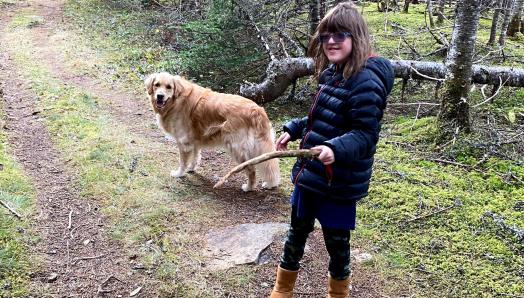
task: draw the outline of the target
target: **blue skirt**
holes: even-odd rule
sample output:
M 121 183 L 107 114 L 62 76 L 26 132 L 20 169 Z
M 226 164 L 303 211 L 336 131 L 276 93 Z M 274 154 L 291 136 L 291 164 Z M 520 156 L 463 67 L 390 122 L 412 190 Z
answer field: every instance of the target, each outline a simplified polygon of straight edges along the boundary
M 356 222 L 356 201 L 348 203 L 343 203 L 323 198 L 322 195 L 305 190 L 298 187 L 295 187 L 290 199 L 291 204 L 297 209 L 297 217 L 302 218 L 309 218 L 314 217 L 319 221 L 322 227 L 334 229 L 354 230 Z

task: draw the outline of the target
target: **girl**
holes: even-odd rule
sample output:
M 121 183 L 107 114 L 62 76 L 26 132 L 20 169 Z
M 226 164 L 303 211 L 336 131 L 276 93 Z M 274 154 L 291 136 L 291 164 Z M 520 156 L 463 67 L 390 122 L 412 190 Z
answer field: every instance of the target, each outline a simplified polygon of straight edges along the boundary
M 321 224 L 326 247 L 330 257 L 329 266 L 328 297 L 349 297 L 350 255 L 350 231 L 355 229 L 356 202 L 367 195 L 376 145 L 379 137 L 380 123 L 386 103 L 386 99 L 394 83 L 394 72 L 388 60 L 373 56 L 366 23 L 352 2 L 344 2 L 331 9 L 321 21 L 309 45 L 308 55 L 315 60 L 316 77 L 319 82 L 318 90 L 307 116 L 301 119 L 295 119 L 285 124 L 283 133 L 276 142 L 277 150 L 287 150 L 287 142 L 301 139 L 300 148 L 316 149 L 321 152 L 316 160 L 298 159 L 292 170 L 292 178 L 295 188 L 291 196 L 291 224 L 277 271 L 276 282 L 270 298 L 291 297 L 308 234 L 313 231 L 315 218 Z

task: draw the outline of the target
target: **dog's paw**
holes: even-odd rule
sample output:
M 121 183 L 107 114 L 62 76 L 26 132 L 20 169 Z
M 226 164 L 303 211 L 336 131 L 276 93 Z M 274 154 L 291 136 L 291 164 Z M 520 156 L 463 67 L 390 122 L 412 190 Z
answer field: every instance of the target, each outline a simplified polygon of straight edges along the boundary
M 266 189 L 273 189 L 277 187 L 279 185 L 277 184 L 271 183 L 271 184 L 267 182 L 263 182 L 261 186 L 261 188 Z
M 170 173 L 171 177 L 180 178 L 178 177 L 183 177 L 185 175 L 185 171 L 184 171 L 180 169 L 176 170 L 172 170 Z
M 253 191 L 253 186 L 251 186 L 247 183 L 244 183 L 241 188 L 243 188 L 241 189 L 245 192 Z

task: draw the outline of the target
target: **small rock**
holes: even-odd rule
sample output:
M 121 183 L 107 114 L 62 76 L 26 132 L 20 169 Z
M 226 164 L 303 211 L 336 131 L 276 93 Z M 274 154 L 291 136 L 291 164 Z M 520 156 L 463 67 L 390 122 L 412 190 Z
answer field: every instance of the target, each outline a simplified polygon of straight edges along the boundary
M 83 245 L 85 246 L 89 244 L 91 242 L 90 239 L 85 239 L 87 240 L 83 241 Z
M 262 285 L 262 287 L 269 287 L 269 284 L 266 282 L 264 282 L 260 285 Z
M 139 287 L 137 288 L 131 292 L 130 293 L 130 297 L 136 296 L 140 291 L 141 291 L 142 287 Z
M 355 259 L 356 263 L 361 263 L 371 261 L 373 258 L 371 254 L 369 253 L 364 252 L 356 255 L 355 254 Z
M 47 282 L 50 283 L 51 283 L 57 280 L 58 278 L 58 274 L 53 272 L 53 273 L 50 274 L 47 278 Z
M 145 268 L 145 266 L 143 264 L 139 263 L 135 264 L 132 266 L 133 271 L 134 270 L 146 269 Z

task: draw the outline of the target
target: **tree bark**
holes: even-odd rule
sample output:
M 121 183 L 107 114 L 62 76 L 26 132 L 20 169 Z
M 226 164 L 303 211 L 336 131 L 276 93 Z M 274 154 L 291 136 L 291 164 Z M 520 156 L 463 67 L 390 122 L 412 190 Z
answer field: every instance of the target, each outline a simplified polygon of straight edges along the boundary
M 458 0 L 457 4 L 455 22 L 452 37 L 451 45 L 445 63 L 447 70 L 441 102 L 439 117 L 438 115 L 440 139 L 447 139 L 460 131 L 470 132 L 470 120 L 468 98 L 472 73 L 472 67 L 477 29 L 480 16 L 481 0 Z
M 503 9 L 504 15 L 504 19 L 502 24 L 498 42 L 499 45 L 502 46 L 506 43 L 505 42 L 507 31 L 511 18 L 514 5 L 515 1 L 513 0 L 504 0 L 504 11 Z
M 435 26 L 434 27 L 433 11 L 432 2 L 431 0 L 427 0 L 427 6 L 426 10 L 428 15 L 430 24 L 430 28 L 434 28 Z
M 403 10 L 404 13 L 408 13 L 409 11 L 409 6 L 411 2 L 411 0 L 405 0 Z
M 502 0 L 495 0 L 494 7 L 494 12 L 492 20 L 492 24 L 490 32 L 490 36 L 489 38 L 488 45 L 494 45 L 496 37 L 498 22 L 502 8 Z
M 240 87 L 240 94 L 245 97 L 250 98 L 259 103 L 264 103 L 274 100 L 285 92 L 287 88 L 295 80 L 300 77 L 311 75 L 314 73 L 314 64 L 312 58 L 290 58 L 272 61 L 269 65 L 266 71 L 266 79 L 262 82 L 258 84 L 245 84 Z M 390 60 L 394 69 L 396 78 L 423 80 L 430 80 L 438 82 L 444 81 L 447 72 L 445 64 L 436 62 L 428 62 L 409 60 Z M 498 85 L 500 81 L 504 82 L 504 86 L 519 87 L 524 87 L 524 69 L 508 67 L 495 67 L 479 65 L 472 65 L 471 82 L 479 84 Z
M 245 84 L 240 86 L 240 94 L 243 96 L 251 99 L 258 103 L 263 103 L 271 101 L 275 99 L 279 96 L 284 93 L 288 86 L 292 84 L 297 78 L 313 74 L 314 70 L 313 60 L 310 58 L 288 58 L 280 60 L 275 60 L 271 61 L 266 70 L 266 78 L 262 83 L 256 84 Z
M 445 6 L 446 0 L 439 0 L 438 8 L 438 12 L 437 23 L 439 24 L 443 23 L 443 22 L 445 18 Z
M 513 37 L 516 33 L 521 31 L 521 23 L 522 13 L 524 6 L 524 0 L 517 0 L 516 4 L 515 5 L 515 13 L 512 18 L 509 25 L 507 32 L 507 35 Z
M 313 36 L 319 23 L 320 1 L 321 0 L 309 0 L 309 13 L 310 27 L 310 31 L 309 29 L 310 36 Z

